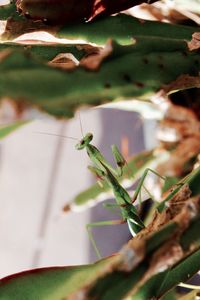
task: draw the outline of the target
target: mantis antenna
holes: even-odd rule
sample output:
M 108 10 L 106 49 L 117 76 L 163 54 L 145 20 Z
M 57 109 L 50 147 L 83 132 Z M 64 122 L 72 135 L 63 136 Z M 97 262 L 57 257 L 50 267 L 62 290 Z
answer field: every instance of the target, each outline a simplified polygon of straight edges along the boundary
M 66 139 L 70 139 L 78 141 L 80 140 L 79 138 L 75 138 L 70 136 L 66 136 L 58 134 L 44 132 L 36 131 L 35 133 L 46 135 L 61 137 Z M 78 112 L 79 117 L 79 121 L 81 132 L 82 138 L 84 138 L 83 129 L 81 118 L 81 115 L 79 110 Z
M 42 132 L 37 132 L 35 133 L 46 135 L 54 136 L 61 137 L 66 139 L 70 139 L 78 141 L 80 140 L 77 138 L 72 137 L 68 136 L 61 135 L 52 133 Z
M 83 127 L 82 124 L 80 111 L 78 111 L 79 120 L 81 132 L 82 137 L 84 137 L 83 131 Z

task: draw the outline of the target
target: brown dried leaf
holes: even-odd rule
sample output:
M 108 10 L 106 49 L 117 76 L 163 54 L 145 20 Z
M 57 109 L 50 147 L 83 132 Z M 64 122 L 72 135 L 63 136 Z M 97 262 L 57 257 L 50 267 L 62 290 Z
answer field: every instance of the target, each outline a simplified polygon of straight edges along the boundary
M 192 36 L 192 40 L 189 42 L 187 44 L 190 51 L 196 50 L 200 48 L 200 32 L 195 32 Z
M 158 250 L 154 253 L 151 259 L 150 266 L 148 272 L 144 278 L 143 280 L 145 281 L 152 277 L 152 276 L 156 274 L 164 271 L 170 267 L 171 267 L 180 260 L 183 256 L 183 251 L 181 247 L 177 241 L 172 240 L 167 242 L 167 244 L 165 244 Z
M 112 40 L 109 40 L 104 48 L 103 48 L 97 50 L 96 48 L 96 52 L 93 53 L 88 56 L 84 57 L 80 62 L 80 65 L 86 69 L 94 71 L 99 69 L 100 66 L 103 61 L 112 53 L 113 49 L 113 44 Z
M 34 22 L 36 21 L 28 20 L 29 19 L 20 20 L 20 22 L 17 20 L 12 19 L 14 18 L 9 18 L 7 21 L 6 27 L 4 32 L 1 37 L 3 38 L 1 39 L 11 39 L 14 37 L 22 35 L 26 33 L 31 33 L 37 31 L 44 31 L 48 32 L 52 34 L 56 33 L 58 29 L 58 27 L 48 26 L 42 22 L 40 21 Z
M 160 123 L 158 127 L 157 133 L 157 137 L 162 141 L 162 144 L 165 149 L 168 149 L 168 145 L 170 150 L 168 151 L 169 159 L 167 163 L 166 162 L 162 163 L 157 167 L 157 171 L 161 174 L 167 176 L 181 176 L 186 172 L 191 171 L 192 167 L 192 163 L 190 163 L 190 160 L 198 155 L 200 151 L 200 122 L 196 114 L 197 109 L 192 110 L 190 106 L 188 107 L 184 107 L 177 105 L 175 105 L 168 101 L 167 103 L 167 109 L 165 113 L 165 118 Z M 173 149 L 170 149 L 172 147 L 173 145 Z M 181 98 L 180 101 L 181 104 Z
M 180 4 L 176 10 L 176 4 L 169 3 L 171 4 L 169 5 L 164 1 L 160 1 L 156 3 L 153 5 L 143 4 L 140 6 L 140 10 L 144 11 L 152 18 L 159 21 L 163 21 L 165 22 L 167 21 L 171 23 L 182 23 L 189 18 L 198 24 L 199 24 L 199 17 L 195 14 L 180 8 Z
M 180 121 L 182 122 L 187 121 L 191 123 L 192 122 L 197 122 L 198 120 L 194 112 L 190 110 L 187 108 L 177 105 L 173 104 L 170 101 L 169 106 L 165 114 L 165 118 L 176 121 Z
M 160 122 L 157 131 L 157 138 L 163 142 L 166 143 L 172 143 L 179 142 L 186 138 L 197 136 L 199 137 L 200 133 L 200 123 L 195 113 L 196 111 L 191 110 L 190 108 L 184 107 L 177 105 L 172 104 L 169 100 L 165 103 L 167 104 L 167 109 L 165 113 L 164 119 Z
M 157 167 L 157 171 L 161 174 L 163 174 L 166 176 L 181 176 L 184 171 L 184 165 L 192 158 L 198 155 L 200 151 L 200 134 L 193 137 L 186 138 L 181 141 L 177 147 L 173 152 L 171 152 L 169 161 L 161 164 Z
M 79 61 L 70 53 L 59 53 L 54 59 L 48 63 L 48 65 L 59 68 L 67 70 L 72 70 L 76 68 L 79 64 Z
M 164 86 L 163 89 L 163 91 L 166 93 L 170 93 L 168 92 L 178 90 L 185 89 L 195 87 L 199 88 L 200 86 L 200 76 L 191 76 L 187 74 L 182 74 L 184 75 L 181 75 L 174 81 L 169 84 Z

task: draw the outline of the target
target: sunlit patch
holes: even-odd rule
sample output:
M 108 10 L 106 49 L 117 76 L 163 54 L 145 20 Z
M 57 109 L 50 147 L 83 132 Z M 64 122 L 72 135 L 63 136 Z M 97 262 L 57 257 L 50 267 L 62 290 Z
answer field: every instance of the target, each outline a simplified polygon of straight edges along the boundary
M 10 0 L 0 0 L 0 5 L 5 5 L 10 3 Z
M 182 138 L 178 134 L 175 128 L 165 127 L 166 128 L 162 127 L 161 129 L 161 127 L 157 129 L 157 134 L 156 132 L 157 139 L 161 140 L 159 141 L 170 142 L 176 142 Z
M 7 21 L 0 21 L 0 35 L 4 33 L 5 31 Z
M 64 44 L 83 44 L 87 43 L 83 40 L 78 39 L 74 40 L 66 39 L 60 39 L 55 37 L 49 33 L 44 31 L 36 31 L 36 32 L 24 34 L 14 40 L 14 41 L 21 42 L 28 42 L 33 41 L 34 43 L 38 41 L 42 42 L 46 42 Z
M 128 99 L 124 101 L 120 101 L 112 102 L 101 105 L 101 107 L 105 108 L 122 109 L 120 110 L 130 111 L 134 111 L 139 113 L 146 119 L 154 119 L 158 120 L 162 119 L 164 114 L 163 114 L 162 110 L 158 109 L 155 104 L 145 101 L 135 99 L 129 100 L 131 99 Z

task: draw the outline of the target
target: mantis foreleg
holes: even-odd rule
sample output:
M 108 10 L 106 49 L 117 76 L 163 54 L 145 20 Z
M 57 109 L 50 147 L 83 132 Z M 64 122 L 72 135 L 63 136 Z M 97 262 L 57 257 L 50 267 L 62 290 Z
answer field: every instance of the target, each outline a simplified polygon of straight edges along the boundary
M 115 172 L 117 176 L 122 176 L 123 170 L 124 165 L 125 167 L 126 161 L 116 145 L 112 145 L 112 152 L 117 165 L 117 170 Z

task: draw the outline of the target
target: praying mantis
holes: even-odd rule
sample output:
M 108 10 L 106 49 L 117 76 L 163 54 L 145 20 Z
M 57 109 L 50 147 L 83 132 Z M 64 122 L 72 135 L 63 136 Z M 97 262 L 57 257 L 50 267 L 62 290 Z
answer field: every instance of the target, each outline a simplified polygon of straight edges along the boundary
M 145 170 L 138 184 L 132 199 L 126 190 L 122 186 L 118 181 L 117 178 L 123 174 L 123 168 L 126 163 L 126 161 L 118 149 L 116 145 L 112 145 L 111 149 L 116 163 L 118 167 L 116 169 L 111 166 L 104 157 L 101 153 L 91 142 L 93 138 L 93 133 L 87 133 L 75 146 L 77 150 L 81 150 L 86 149 L 88 155 L 93 165 L 88 167 L 90 171 L 96 175 L 98 179 L 102 179 L 106 180 L 108 184 L 111 188 L 115 196 L 116 204 L 107 205 L 107 207 L 116 207 L 120 209 L 122 218 L 118 220 L 104 221 L 97 222 L 86 225 L 89 237 L 98 258 L 102 258 L 92 234 L 91 229 L 93 227 L 109 225 L 113 225 L 127 223 L 130 233 L 134 236 L 143 229 L 145 228 L 145 226 L 133 204 L 139 195 L 145 179 L 148 173 L 151 172 L 165 180 L 166 179 L 155 171 L 149 168 Z M 50 135 L 56 135 L 57 134 L 39 132 L 38 133 Z M 76 140 L 75 138 L 64 136 L 60 137 L 66 138 L 70 138 Z M 82 132 L 82 126 L 81 129 Z
M 118 168 L 115 169 L 109 164 L 99 150 L 95 146 L 91 144 L 93 137 L 93 133 L 87 133 L 82 139 L 76 146 L 76 150 L 81 150 L 86 149 L 88 156 L 95 166 L 89 166 L 89 169 L 100 179 L 105 179 L 112 189 L 116 200 L 116 205 L 112 205 L 119 207 L 121 211 L 122 218 L 121 220 L 117 220 L 98 222 L 92 223 L 87 225 L 88 233 L 93 246 L 98 257 L 101 258 L 101 256 L 91 232 L 89 228 L 100 226 L 127 223 L 131 234 L 134 236 L 144 228 L 146 227 L 143 222 L 139 216 L 137 211 L 133 204 L 139 194 L 144 181 L 149 171 L 150 171 L 163 179 L 165 179 L 153 170 L 149 168 L 145 170 L 141 179 L 136 189 L 132 200 L 128 193 L 122 186 L 121 186 L 116 177 L 122 175 L 123 171 L 123 167 L 126 163 L 126 162 L 116 145 L 112 145 L 112 152 Z

